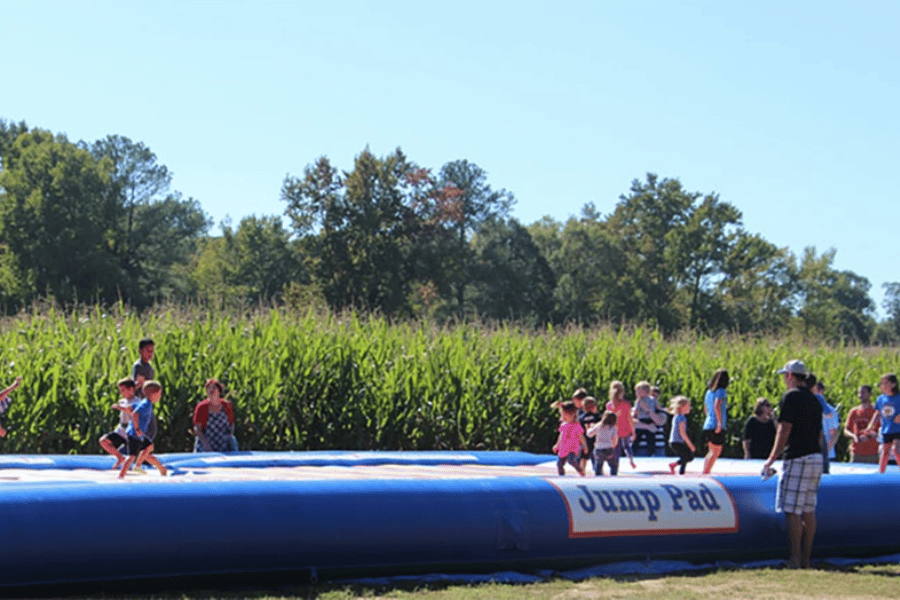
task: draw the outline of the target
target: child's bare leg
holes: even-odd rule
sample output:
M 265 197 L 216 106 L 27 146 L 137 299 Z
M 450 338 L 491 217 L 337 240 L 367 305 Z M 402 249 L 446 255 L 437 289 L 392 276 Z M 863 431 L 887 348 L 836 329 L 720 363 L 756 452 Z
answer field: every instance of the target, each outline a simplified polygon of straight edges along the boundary
M 153 446 L 151 445 L 147 450 L 144 456 L 144 460 L 152 465 L 158 470 L 163 477 L 167 474 L 167 470 L 161 463 L 152 453 Z
M 879 472 L 883 474 L 886 470 L 887 465 L 889 460 L 891 447 L 886 443 L 882 443 L 881 448 L 881 452 L 879 466 Z
M 114 447 L 111 441 L 104 437 L 99 440 L 101 448 L 116 458 L 116 462 L 113 469 L 118 469 L 121 465 L 125 459 L 125 456 L 119 452 L 117 448 Z
M 900 467 L 900 440 L 894 440 L 892 444 L 892 448 L 894 457 L 897 463 L 898 467 Z
M 129 455 L 125 460 L 123 464 L 119 474 L 119 478 L 124 478 L 128 470 L 131 466 L 136 457 Z

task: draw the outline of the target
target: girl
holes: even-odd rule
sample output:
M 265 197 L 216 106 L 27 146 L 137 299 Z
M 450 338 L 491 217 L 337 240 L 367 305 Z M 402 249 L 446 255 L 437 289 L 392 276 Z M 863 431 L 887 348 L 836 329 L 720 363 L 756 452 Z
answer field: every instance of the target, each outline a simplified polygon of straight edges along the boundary
M 593 453 L 595 472 L 597 476 L 603 476 L 603 462 L 609 463 L 611 477 L 617 475 L 619 462 L 618 445 L 619 439 L 617 425 L 617 415 L 613 412 L 608 411 L 603 414 L 600 422 L 593 425 L 587 430 L 587 436 L 595 439 Z
M 674 476 L 676 466 L 680 466 L 679 475 L 685 473 L 687 463 L 693 460 L 696 449 L 688 433 L 686 416 L 691 410 L 690 400 L 684 396 L 676 396 L 671 399 L 669 409 L 674 416 L 670 434 L 669 443 L 673 452 L 679 456 L 679 460 L 669 464 L 670 470 Z
M 719 369 L 713 375 L 709 383 L 704 402 L 704 411 L 706 415 L 703 432 L 703 438 L 708 444 L 708 452 L 704 461 L 703 474 L 709 474 L 716 460 L 720 455 L 726 438 L 727 400 L 726 389 L 729 383 L 729 378 L 727 370 Z
M 619 441 L 617 449 L 618 456 L 621 457 L 623 453 L 627 455 L 632 468 L 637 468 L 633 459 L 632 444 L 634 429 L 632 419 L 632 406 L 624 397 L 624 384 L 620 381 L 614 381 L 610 384 L 609 395 L 610 399 L 606 406 L 607 411 L 615 413 L 617 418 L 617 425 Z
M 882 376 L 879 384 L 882 394 L 877 399 L 875 405 L 875 412 L 869 424 L 869 430 L 874 435 L 876 421 L 881 420 L 882 442 L 880 452 L 879 472 L 884 474 L 892 451 L 898 465 L 900 465 L 900 387 L 897 376 L 893 373 L 889 373 Z
M 560 412 L 561 422 L 559 426 L 559 434 L 557 442 L 553 447 L 553 452 L 557 454 L 557 469 L 560 476 L 566 475 L 564 465 L 568 463 L 584 478 L 585 472 L 580 463 L 581 452 L 587 453 L 587 445 L 583 429 L 577 419 L 578 410 L 574 402 L 565 402 L 560 405 Z

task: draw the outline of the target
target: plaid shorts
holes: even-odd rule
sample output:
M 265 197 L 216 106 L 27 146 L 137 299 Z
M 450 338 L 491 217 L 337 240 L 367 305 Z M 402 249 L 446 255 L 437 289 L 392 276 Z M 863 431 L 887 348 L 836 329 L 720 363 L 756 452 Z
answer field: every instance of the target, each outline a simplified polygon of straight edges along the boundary
M 820 480 L 823 472 L 823 457 L 821 453 L 813 453 L 796 459 L 784 460 L 776 496 L 776 511 L 794 514 L 801 514 L 815 511 Z

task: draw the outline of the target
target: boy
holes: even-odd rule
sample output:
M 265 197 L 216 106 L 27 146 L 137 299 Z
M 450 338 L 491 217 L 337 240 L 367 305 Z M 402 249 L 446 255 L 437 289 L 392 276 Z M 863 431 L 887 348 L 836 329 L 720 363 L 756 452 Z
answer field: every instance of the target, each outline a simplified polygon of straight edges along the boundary
M 3 414 L 8 408 L 11 402 L 11 398 L 9 398 L 9 394 L 17 388 L 18 388 L 22 380 L 22 376 L 18 376 L 10 387 L 0 391 L 0 414 Z M 0 437 L 5 437 L 7 434 L 7 430 L 0 423 Z
M 115 430 L 102 436 L 99 441 L 101 448 L 116 457 L 116 462 L 113 469 L 119 469 L 126 458 L 118 449 L 124 445 L 127 451 L 128 442 L 127 427 L 132 418 L 132 405 L 136 403 L 135 394 L 135 381 L 129 377 L 118 381 L 117 386 L 122 398 L 117 403 L 112 405 L 111 408 L 120 412 L 119 422 Z
M 154 352 L 154 341 L 150 338 L 144 338 L 139 341 L 139 358 L 133 365 L 131 376 L 136 385 L 135 397 L 139 399 L 143 398 L 142 389 L 142 385 L 147 381 L 155 379 L 155 373 L 151 363 Z
M 162 386 L 157 380 L 151 380 L 144 383 L 142 390 L 145 398 L 134 405 L 132 411 L 132 419 L 127 428 L 129 455 L 123 464 L 118 478 L 123 478 L 133 462 L 140 466 L 145 460 L 157 468 L 162 476 L 166 476 L 167 470 L 152 453 L 154 449 L 153 442 L 146 432 L 153 418 L 153 405 L 160 400 L 162 393 Z

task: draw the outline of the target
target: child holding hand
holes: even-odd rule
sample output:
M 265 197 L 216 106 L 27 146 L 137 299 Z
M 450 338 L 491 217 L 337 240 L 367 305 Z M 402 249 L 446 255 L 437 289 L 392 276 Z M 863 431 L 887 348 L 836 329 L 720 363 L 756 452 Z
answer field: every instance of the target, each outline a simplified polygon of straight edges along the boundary
M 587 432 L 588 437 L 594 438 L 594 448 L 593 452 L 595 475 L 602 476 L 604 462 L 610 465 L 610 476 L 616 476 L 618 472 L 619 460 L 618 446 L 619 440 L 617 422 L 617 416 L 614 412 L 608 411 L 603 414 L 599 423 L 592 425 Z

